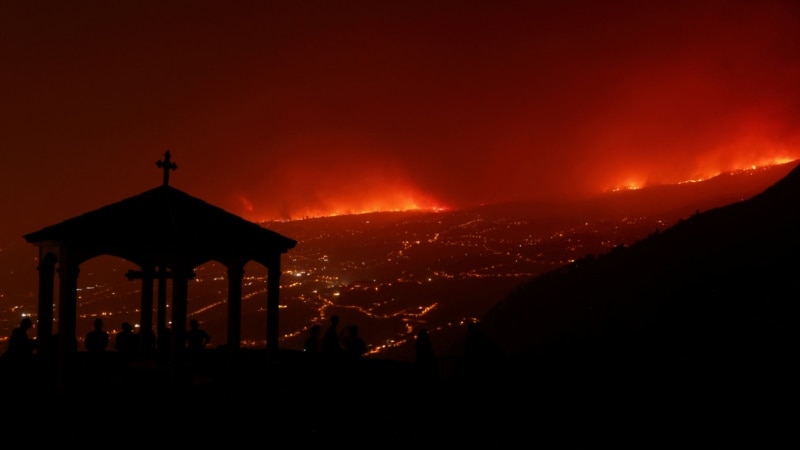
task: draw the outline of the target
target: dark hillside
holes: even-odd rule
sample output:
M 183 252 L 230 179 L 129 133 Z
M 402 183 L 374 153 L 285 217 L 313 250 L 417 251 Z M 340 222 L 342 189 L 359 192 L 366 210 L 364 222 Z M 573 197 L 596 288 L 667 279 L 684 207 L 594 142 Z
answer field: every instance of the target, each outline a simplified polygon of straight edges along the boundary
M 797 353 L 796 325 L 800 287 L 800 200 L 800 168 L 795 167 L 786 177 L 750 199 L 700 213 L 626 247 L 620 247 L 599 256 L 590 255 L 563 268 L 546 273 L 521 286 L 485 315 L 481 329 L 516 362 L 519 376 L 544 373 L 608 373 L 611 378 L 643 370 L 661 380 L 673 376 L 693 385 L 700 378 L 712 379 L 715 389 L 736 386 L 737 393 L 748 387 L 776 388 L 789 379 L 788 370 Z

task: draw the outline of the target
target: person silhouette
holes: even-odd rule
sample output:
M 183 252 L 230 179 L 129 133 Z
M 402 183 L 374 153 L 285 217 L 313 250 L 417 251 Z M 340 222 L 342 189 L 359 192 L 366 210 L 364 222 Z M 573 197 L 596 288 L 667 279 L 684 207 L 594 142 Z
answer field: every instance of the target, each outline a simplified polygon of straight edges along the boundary
M 139 352 L 139 336 L 133 332 L 133 327 L 127 322 L 123 322 L 121 326 L 121 331 L 116 334 L 114 348 L 120 355 L 127 359 L 134 357 Z
M 199 322 L 195 319 L 190 320 L 190 329 L 186 332 L 187 350 L 188 348 L 190 358 L 195 359 L 203 352 L 211 340 L 211 336 L 203 329 L 199 328 Z
M 465 367 L 468 377 L 479 378 L 485 377 L 494 371 L 502 360 L 502 351 L 479 330 L 477 321 L 468 323 L 468 334 L 465 340 L 465 353 L 464 355 Z
M 15 377 L 14 383 L 28 382 L 33 368 L 33 355 L 36 348 L 36 341 L 28 336 L 27 332 L 33 325 L 31 317 L 24 317 L 21 321 L 19 326 L 14 328 L 9 337 L 7 350 L 3 354 L 0 362 L 9 369 L 8 373 Z M 5 367 L 0 367 L 0 375 L 4 375 Z
M 141 328 L 139 332 L 139 343 L 140 351 L 143 357 L 148 358 L 152 356 L 156 350 L 156 336 L 152 328 Z
M 308 337 L 304 340 L 303 352 L 304 352 L 310 355 L 315 355 L 319 352 L 320 348 L 321 327 L 319 324 L 315 324 L 310 327 Z
M 339 317 L 333 314 L 330 318 L 330 323 L 322 339 L 322 350 L 323 354 L 330 358 L 337 358 L 342 355 L 343 351 L 338 332 Z
M 160 327 L 156 338 L 156 359 L 159 364 L 166 364 L 169 360 L 171 354 L 172 336 L 171 328 L 164 326 L 165 327 Z
M 23 360 L 31 358 L 36 346 L 35 340 L 29 337 L 27 333 L 29 329 L 31 329 L 33 325 L 32 319 L 29 317 L 24 317 L 21 321 L 19 326 L 14 328 L 9 338 L 7 349 L 5 353 L 10 359 Z
M 415 341 L 415 365 L 417 373 L 421 380 L 429 380 L 437 377 L 437 373 L 436 362 L 436 358 L 430 337 L 426 328 L 420 328 L 417 333 Z
M 91 353 L 98 353 L 105 352 L 109 344 L 109 335 L 103 328 L 103 320 L 97 317 L 94 321 L 94 329 L 87 333 L 86 335 L 84 344 L 87 351 Z
M 359 327 L 353 324 L 348 326 L 345 331 L 346 331 L 342 341 L 344 354 L 347 359 L 353 361 L 359 360 L 367 351 L 367 347 L 365 341 L 359 336 Z

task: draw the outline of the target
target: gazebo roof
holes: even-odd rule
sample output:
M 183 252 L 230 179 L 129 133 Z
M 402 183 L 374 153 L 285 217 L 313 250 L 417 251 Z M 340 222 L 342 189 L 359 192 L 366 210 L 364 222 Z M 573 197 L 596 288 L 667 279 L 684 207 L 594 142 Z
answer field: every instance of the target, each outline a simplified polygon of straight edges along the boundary
M 114 255 L 139 264 L 169 264 L 177 260 L 196 266 L 211 260 L 217 260 L 222 262 L 251 260 L 266 264 L 270 258 L 294 248 L 297 241 L 279 234 L 169 186 L 165 175 L 164 185 L 25 235 L 26 241 L 41 247 L 69 247 L 72 256 L 82 261 L 101 255 Z

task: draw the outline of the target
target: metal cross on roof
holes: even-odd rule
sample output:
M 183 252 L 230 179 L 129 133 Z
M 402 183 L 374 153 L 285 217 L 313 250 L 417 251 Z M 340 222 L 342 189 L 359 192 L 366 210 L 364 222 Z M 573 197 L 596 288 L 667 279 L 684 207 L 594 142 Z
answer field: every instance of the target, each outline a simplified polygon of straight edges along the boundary
M 171 161 L 171 155 L 169 149 L 165 153 L 163 162 L 160 160 L 155 163 L 158 167 L 163 169 L 163 186 L 167 186 L 169 181 L 169 174 L 170 170 L 177 170 L 177 165 Z

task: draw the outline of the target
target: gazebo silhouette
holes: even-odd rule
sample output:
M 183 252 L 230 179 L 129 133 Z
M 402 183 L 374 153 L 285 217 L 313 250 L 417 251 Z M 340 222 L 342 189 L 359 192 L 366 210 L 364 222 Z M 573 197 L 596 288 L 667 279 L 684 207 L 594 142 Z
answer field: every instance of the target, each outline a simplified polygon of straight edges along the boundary
M 267 267 L 267 296 L 265 300 L 267 313 L 266 344 L 268 357 L 277 355 L 279 331 L 279 286 L 281 271 L 281 255 L 296 246 L 296 241 L 191 196 L 169 185 L 169 173 L 177 168 L 167 150 L 163 159 L 155 164 L 163 170 L 163 185 L 134 196 L 24 235 L 25 240 L 39 248 L 39 257 L 37 349 L 40 358 L 55 360 L 55 383 L 60 386 L 75 349 L 78 280 L 81 264 L 95 257 L 108 255 L 122 258 L 138 266 L 139 270 L 127 272 L 128 279 L 141 279 L 141 304 L 140 331 L 159 333 L 166 328 L 166 278 L 172 279 L 171 320 L 168 350 L 169 362 L 172 366 L 183 358 L 187 319 L 187 293 L 196 267 L 211 261 L 217 261 L 226 268 L 228 281 L 227 322 L 227 350 L 232 356 L 240 349 L 243 266 L 252 261 Z M 158 280 L 159 294 L 157 308 L 157 328 L 153 331 L 154 284 Z M 58 312 L 58 333 L 54 335 L 54 307 Z M 55 289 L 56 274 L 58 278 L 57 300 Z M 40 345 L 51 341 L 56 345 Z

